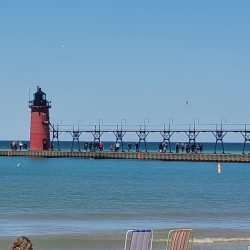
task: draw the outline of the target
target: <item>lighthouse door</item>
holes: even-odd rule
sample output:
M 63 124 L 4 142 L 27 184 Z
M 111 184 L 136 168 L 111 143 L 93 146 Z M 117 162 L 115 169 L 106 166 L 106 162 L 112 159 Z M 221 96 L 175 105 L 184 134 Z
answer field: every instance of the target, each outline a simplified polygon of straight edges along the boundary
M 48 143 L 47 139 L 43 139 L 43 150 L 48 150 Z

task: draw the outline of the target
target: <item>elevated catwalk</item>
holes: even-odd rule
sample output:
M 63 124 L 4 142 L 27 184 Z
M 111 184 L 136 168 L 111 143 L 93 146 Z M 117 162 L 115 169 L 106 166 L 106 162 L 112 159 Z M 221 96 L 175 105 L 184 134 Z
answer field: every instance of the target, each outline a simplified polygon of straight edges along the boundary
M 59 137 L 63 134 L 71 135 L 72 141 L 71 151 L 74 151 L 75 145 L 77 146 L 77 150 L 81 151 L 80 142 L 86 142 L 86 138 L 88 135 L 92 136 L 91 143 L 100 143 L 106 135 L 113 135 L 113 143 L 119 143 L 123 152 L 124 147 L 123 143 L 126 139 L 126 135 L 135 138 L 135 142 L 137 142 L 139 151 L 141 151 L 142 146 L 147 153 L 147 138 L 153 134 L 160 136 L 159 143 L 164 143 L 166 146 L 166 151 L 170 153 L 174 151 L 171 147 L 172 139 L 173 137 L 175 141 L 184 142 L 190 146 L 195 145 L 195 149 L 199 143 L 202 143 L 199 137 L 203 137 L 203 142 L 205 137 L 214 140 L 214 154 L 219 153 L 217 147 L 220 143 L 222 149 L 221 153 L 225 154 L 224 143 L 224 138 L 237 138 L 233 140 L 242 145 L 242 153 L 246 154 L 246 144 L 250 142 L 250 124 L 196 124 L 195 122 L 192 124 L 177 124 L 165 126 L 141 125 L 112 125 L 94 125 L 86 126 L 82 125 L 77 127 L 66 125 L 50 124 L 51 141 L 55 149 L 60 151 L 60 141 Z

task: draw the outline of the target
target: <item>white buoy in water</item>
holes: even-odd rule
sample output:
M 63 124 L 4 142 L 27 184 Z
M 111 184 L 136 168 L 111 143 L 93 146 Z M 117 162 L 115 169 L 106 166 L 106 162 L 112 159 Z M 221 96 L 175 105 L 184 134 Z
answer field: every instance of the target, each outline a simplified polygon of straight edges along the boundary
M 21 165 L 20 161 L 16 166 L 17 167 L 19 167 Z
M 221 174 L 222 170 L 221 165 L 222 164 L 218 163 L 217 170 L 218 174 Z

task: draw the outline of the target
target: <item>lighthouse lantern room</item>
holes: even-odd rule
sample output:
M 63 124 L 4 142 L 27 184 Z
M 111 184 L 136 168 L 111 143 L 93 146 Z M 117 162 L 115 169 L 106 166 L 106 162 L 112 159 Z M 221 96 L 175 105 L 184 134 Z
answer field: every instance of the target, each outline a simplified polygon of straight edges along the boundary
M 34 96 L 33 100 L 29 101 L 29 106 L 31 110 L 31 116 L 30 137 L 30 150 L 49 150 L 50 148 L 50 132 L 49 128 L 50 124 L 49 117 L 49 109 L 51 108 L 51 104 L 50 102 L 46 100 L 46 94 L 42 91 L 40 87 L 37 87 L 37 91 L 34 95 Z

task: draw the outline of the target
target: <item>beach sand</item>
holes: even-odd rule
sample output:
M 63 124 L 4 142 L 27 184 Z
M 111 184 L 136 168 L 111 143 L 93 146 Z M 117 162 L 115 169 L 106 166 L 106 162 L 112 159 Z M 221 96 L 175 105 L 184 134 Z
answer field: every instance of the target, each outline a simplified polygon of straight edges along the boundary
M 28 236 L 32 241 L 34 250 L 118 250 L 124 248 L 124 243 L 125 235 L 120 234 L 110 235 L 96 235 L 91 233 L 88 235 L 82 235 L 46 236 Z M 197 250 L 246 250 L 250 244 L 250 240 L 246 237 L 242 238 L 234 238 L 234 233 L 228 234 L 226 238 L 216 236 L 216 230 L 213 235 L 211 234 L 209 235 L 213 237 L 204 236 L 204 231 L 201 235 L 198 231 L 197 233 L 197 237 L 194 237 L 194 241 L 192 249 Z M 156 231 L 154 234 L 153 249 L 157 250 L 166 249 L 166 233 L 162 231 Z M 5 237 L 0 239 L 0 250 L 4 250 L 9 249 L 10 246 L 15 239 L 15 237 Z

